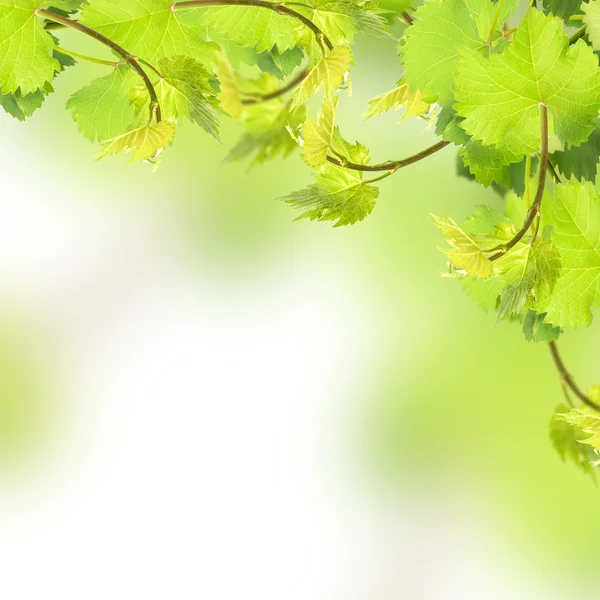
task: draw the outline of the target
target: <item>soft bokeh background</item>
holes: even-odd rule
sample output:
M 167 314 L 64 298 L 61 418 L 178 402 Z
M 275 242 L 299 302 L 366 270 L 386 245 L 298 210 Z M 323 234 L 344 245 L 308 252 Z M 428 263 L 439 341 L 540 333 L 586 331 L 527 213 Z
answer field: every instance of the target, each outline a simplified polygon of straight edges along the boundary
M 0 349 L 0 596 L 14 600 L 102 598 L 421 599 L 571 598 L 597 589 L 596 561 L 600 529 L 599 493 L 592 481 L 558 459 L 547 438 L 547 422 L 562 393 L 546 347 L 526 344 L 517 328 L 482 313 L 454 282 L 443 278 L 442 240 L 427 217 L 431 213 L 465 217 L 477 203 L 502 204 L 495 194 L 455 176 L 455 152 L 449 148 L 383 182 L 379 204 L 370 219 L 349 228 L 295 221 L 293 210 L 274 199 L 309 182 L 311 176 L 298 156 L 251 170 L 222 160 L 240 132 L 237 124 L 224 122 L 222 146 L 192 127 L 184 127 L 156 175 L 144 164 L 127 165 L 119 158 L 93 163 L 95 149 L 79 134 L 64 106 L 69 95 L 103 68 L 82 65 L 62 75 L 44 109 L 24 125 L 0 114 L 0 272 L 3 283 Z M 352 97 L 342 99 L 339 122 L 348 138 L 366 142 L 377 160 L 404 157 L 434 141 L 421 121 L 396 124 L 397 114 L 360 123 L 368 99 L 392 87 L 401 74 L 393 40 L 358 43 Z M 593 329 L 568 334 L 561 343 L 566 361 L 584 387 L 600 378 L 597 332 Z M 101 56 L 103 51 L 67 31 L 62 44 Z

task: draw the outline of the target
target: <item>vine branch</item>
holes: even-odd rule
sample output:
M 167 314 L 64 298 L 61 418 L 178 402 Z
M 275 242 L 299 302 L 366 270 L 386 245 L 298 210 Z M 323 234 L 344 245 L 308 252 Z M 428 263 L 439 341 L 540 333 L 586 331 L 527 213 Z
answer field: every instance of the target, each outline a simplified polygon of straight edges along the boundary
M 540 126 L 541 140 L 540 163 L 538 178 L 538 184 L 535 199 L 528 212 L 527 217 L 522 227 L 516 235 L 507 243 L 499 247 L 499 251 L 488 259 L 491 261 L 495 261 L 503 256 L 518 243 L 525 235 L 534 222 L 535 218 L 539 215 L 543 196 L 548 165 L 549 148 L 548 121 L 547 107 L 544 103 L 540 103 Z
M 156 91 L 151 81 L 145 71 L 138 63 L 138 59 L 111 39 L 75 20 L 70 19 L 46 9 L 37 9 L 37 13 L 45 18 L 61 25 L 78 31 L 94 39 L 108 47 L 121 56 L 129 67 L 141 77 L 148 91 L 150 98 L 150 119 L 155 113 L 157 122 L 162 121 L 161 110 Z
M 550 351 L 552 355 L 555 365 L 560 375 L 562 382 L 585 404 L 596 411 L 600 412 L 600 406 L 591 400 L 587 395 L 583 393 L 575 382 L 570 374 L 567 370 L 558 350 L 556 342 L 554 341 L 549 342 Z
M 337 166 L 353 170 L 367 172 L 390 171 L 394 172 L 404 167 L 408 166 L 426 158 L 448 146 L 452 142 L 446 141 L 441 141 L 412 156 L 396 161 L 390 161 L 374 165 L 363 165 L 345 160 L 345 159 L 331 156 L 327 156 L 327 161 Z

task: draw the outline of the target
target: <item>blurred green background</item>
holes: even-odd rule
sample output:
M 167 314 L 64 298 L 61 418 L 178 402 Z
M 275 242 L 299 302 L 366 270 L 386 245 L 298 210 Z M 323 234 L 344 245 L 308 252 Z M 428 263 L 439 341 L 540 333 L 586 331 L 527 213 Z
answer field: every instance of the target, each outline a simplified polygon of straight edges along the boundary
M 224 120 L 221 145 L 191 127 L 182 127 L 156 175 L 144 164 L 126 165 L 122 157 L 94 163 L 95 148 L 79 134 L 64 106 L 69 95 L 91 78 L 104 73 L 102 67 L 81 65 L 61 75 L 45 107 L 24 125 L 1 116 L 2 135 L 31 150 L 33 164 L 43 163 L 36 173 L 58 192 L 62 186 L 78 189 L 82 203 L 95 202 L 100 191 L 103 203 L 156 207 L 176 233 L 185 263 L 209 265 L 218 279 L 251 282 L 268 276 L 271 269 L 286 270 L 292 278 L 304 255 L 326 255 L 333 280 L 342 273 L 351 277 L 364 310 L 347 323 L 347 329 L 374 331 L 375 345 L 357 335 L 356 344 L 362 347 L 363 362 L 346 368 L 352 396 L 346 399 L 353 417 L 340 425 L 339 433 L 364 484 L 394 494 L 434 499 L 440 503 L 461 501 L 484 524 L 492 548 L 508 552 L 531 573 L 547 580 L 594 579 L 595 554 L 600 536 L 599 493 L 593 482 L 570 465 L 563 464 L 548 441 L 547 424 L 554 407 L 562 401 L 560 383 L 546 347 L 526 343 L 516 325 L 495 323 L 494 315 L 484 315 L 454 281 L 439 277 L 446 267 L 439 233 L 428 219 L 428 214 L 450 215 L 459 222 L 480 202 L 502 207 L 502 200 L 493 192 L 455 176 L 455 151 L 450 147 L 384 181 L 378 205 L 370 218 L 351 227 L 333 229 L 328 223 L 293 222 L 296 214 L 277 198 L 308 183 L 312 177 L 298 155 L 247 171 L 244 163 L 225 164 L 224 157 L 241 132 L 237 123 Z M 432 144 L 434 136 L 422 121 L 410 120 L 397 125 L 398 114 L 360 122 L 369 99 L 392 88 L 402 73 L 394 40 L 359 40 L 355 52 L 352 95 L 341 100 L 338 121 L 347 140 L 359 139 L 371 149 L 374 161 L 401 158 Z M 600 382 L 597 326 L 565 335 L 561 343 L 565 361 L 583 387 Z M 103 56 L 102 50 L 69 31 L 60 35 L 63 45 Z

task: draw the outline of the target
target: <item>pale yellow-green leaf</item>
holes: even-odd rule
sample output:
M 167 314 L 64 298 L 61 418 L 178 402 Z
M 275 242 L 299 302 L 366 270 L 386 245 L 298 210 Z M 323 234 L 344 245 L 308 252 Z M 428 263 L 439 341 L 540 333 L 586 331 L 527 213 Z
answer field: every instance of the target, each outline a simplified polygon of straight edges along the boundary
M 122 153 L 134 152 L 130 161 L 141 160 L 158 161 L 167 144 L 171 142 L 175 134 L 175 130 L 171 124 L 164 121 L 156 124 L 139 127 L 121 135 L 103 142 L 97 157 L 98 160 L 110 155 Z
M 586 439 L 580 440 L 580 443 L 588 444 L 596 450 L 600 450 L 600 414 L 587 412 L 577 409 L 573 409 L 569 412 L 561 416 L 565 421 L 580 429 L 589 436 Z
M 304 158 L 307 164 L 314 168 L 320 167 L 326 160 L 327 154 L 331 145 L 335 124 L 335 117 L 338 101 L 338 97 L 331 94 L 326 94 L 321 110 L 316 121 L 308 114 L 302 132 L 302 136 L 304 140 Z
M 450 262 L 455 268 L 465 271 L 467 275 L 472 275 L 478 279 L 485 279 L 491 276 L 493 272 L 493 263 L 485 256 L 482 248 L 472 237 L 468 235 L 449 217 L 439 217 L 432 215 L 433 221 L 442 232 L 447 239 L 452 248 L 443 250 L 447 255 Z
M 230 116 L 235 117 L 241 113 L 242 109 L 242 104 L 237 85 L 236 78 L 230 65 L 223 55 L 219 54 L 216 72 L 221 87 L 219 95 L 217 97 L 222 107 Z
M 348 72 L 349 66 L 352 60 L 352 53 L 349 47 L 345 46 L 337 46 L 327 56 L 323 57 L 309 73 L 298 88 L 294 96 L 292 107 L 294 108 L 305 102 L 322 86 L 331 91 L 335 90 L 343 83 L 344 75 Z
M 411 116 L 421 116 L 426 114 L 432 105 L 425 101 L 423 95 L 419 90 L 415 91 L 411 90 L 407 83 L 400 81 L 398 87 L 392 90 L 378 96 L 369 101 L 369 107 L 363 115 L 364 120 L 391 110 L 398 110 L 404 107 L 404 112 L 399 122 Z

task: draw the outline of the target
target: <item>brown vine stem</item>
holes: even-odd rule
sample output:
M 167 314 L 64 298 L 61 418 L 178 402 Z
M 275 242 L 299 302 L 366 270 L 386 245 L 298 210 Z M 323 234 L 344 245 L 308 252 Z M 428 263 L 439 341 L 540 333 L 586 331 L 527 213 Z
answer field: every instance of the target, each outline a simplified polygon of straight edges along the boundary
M 413 24 L 414 24 L 414 20 L 410 14 L 406 11 L 403 11 L 402 13 L 402 17 L 409 26 Z
M 547 107 L 544 103 L 540 103 L 540 126 L 541 140 L 540 163 L 538 178 L 538 184 L 535 199 L 528 212 L 527 217 L 521 229 L 510 241 L 498 248 L 498 252 L 489 258 L 490 261 L 494 261 L 500 258 L 521 241 L 534 222 L 540 211 L 545 185 L 546 176 L 548 167 L 549 144 Z
M 155 113 L 157 122 L 161 122 L 161 110 L 156 91 L 151 81 L 145 71 L 138 63 L 138 59 L 112 40 L 98 32 L 76 21 L 63 16 L 46 9 L 37 9 L 37 14 L 47 19 L 69 28 L 76 30 L 94 39 L 113 50 L 123 58 L 128 66 L 141 77 L 148 91 L 150 98 L 150 119 Z
M 582 392 L 567 370 L 563 361 L 558 351 L 557 345 L 555 341 L 549 342 L 550 349 L 553 359 L 562 381 L 581 401 L 589 407 L 599 412 L 600 412 L 600 406 L 591 400 L 587 395 Z
M 298 74 L 298 75 L 282 88 L 268 94 L 244 99 L 240 102 L 244 105 L 253 105 L 280 97 L 281 96 L 292 90 L 302 82 L 309 75 L 309 71 L 305 69 Z
M 327 161 L 337 166 L 353 170 L 367 172 L 388 171 L 393 172 L 422 160 L 450 145 L 450 141 L 441 141 L 416 154 L 404 159 L 396 161 L 390 161 L 374 165 L 363 165 L 351 162 L 344 159 L 331 156 L 327 156 Z

